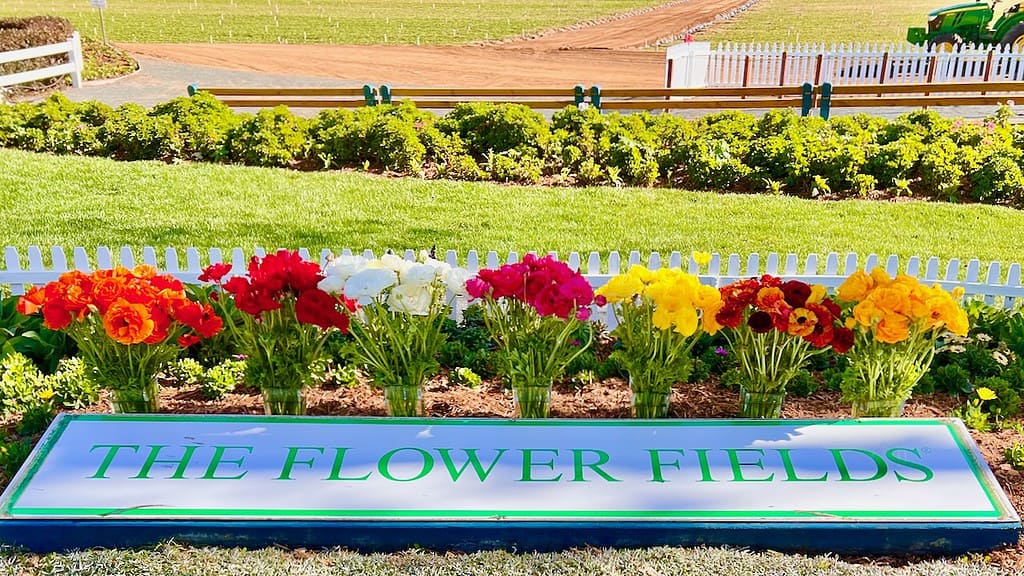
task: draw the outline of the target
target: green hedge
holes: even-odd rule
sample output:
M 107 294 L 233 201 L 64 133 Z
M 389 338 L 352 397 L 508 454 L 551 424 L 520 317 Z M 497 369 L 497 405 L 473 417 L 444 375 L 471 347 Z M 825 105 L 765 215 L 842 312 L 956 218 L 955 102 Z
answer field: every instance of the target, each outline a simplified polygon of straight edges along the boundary
M 96 102 L 74 103 L 57 94 L 38 104 L 0 105 L 0 146 L 43 152 L 107 156 L 128 160 L 186 160 L 311 169 L 360 168 L 453 179 L 572 185 L 674 186 L 690 189 L 835 197 L 872 196 L 879 192 L 958 202 L 976 202 L 1024 207 L 1024 127 L 1010 124 L 1008 107 L 981 122 L 943 118 L 933 111 L 915 111 L 891 120 L 862 115 L 825 119 L 796 116 L 791 110 L 771 111 L 760 117 L 731 110 L 691 120 L 669 115 L 603 113 L 566 107 L 550 119 L 520 104 L 465 103 L 441 118 L 407 104 L 324 111 L 310 120 L 293 115 L 283 106 L 254 114 L 238 114 L 202 92 L 190 98 L 178 98 L 148 110 L 132 103 L 113 108 Z

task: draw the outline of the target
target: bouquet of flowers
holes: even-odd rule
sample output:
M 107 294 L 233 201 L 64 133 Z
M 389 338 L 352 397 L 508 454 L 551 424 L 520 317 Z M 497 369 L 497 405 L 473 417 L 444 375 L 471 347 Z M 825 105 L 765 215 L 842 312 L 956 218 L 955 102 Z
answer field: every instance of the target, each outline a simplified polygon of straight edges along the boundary
M 936 340 L 946 331 L 962 336 L 967 334 L 969 326 L 967 314 L 954 295 L 939 288 L 925 286 L 913 277 L 901 274 L 893 278 L 880 268 L 874 268 L 869 274 L 857 270 L 838 288 L 837 299 L 848 304 L 847 325 L 854 329 L 856 336 L 853 347 L 848 354 L 850 367 L 842 382 L 843 399 L 852 403 L 852 416 L 899 416 L 914 387 L 929 368 L 936 349 Z
M 702 332 L 715 334 L 720 327 L 714 317 L 722 305 L 721 295 L 715 287 L 701 285 L 698 278 L 680 270 L 663 268 L 653 272 L 641 266 L 633 266 L 627 273 L 614 276 L 596 292 L 598 299 L 603 298 L 613 305 L 618 323 L 611 333 L 618 340 L 618 346 L 612 355 L 628 373 L 633 396 L 634 415 L 641 418 L 658 418 L 667 416 L 672 384 L 687 380 L 693 367 L 691 351 Z
M 228 324 L 246 357 L 246 383 L 261 389 L 267 414 L 305 414 L 305 391 L 311 382 L 325 340 L 333 331 L 348 332 L 349 312 L 355 309 L 355 303 L 341 295 L 331 295 L 316 286 L 325 278 L 318 263 L 306 261 L 296 252 L 280 250 L 264 257 L 254 256 L 249 262 L 246 275 L 224 279 L 232 270 L 231 264 L 213 264 L 204 270 L 198 280 L 214 283 L 233 300 L 235 307 L 243 312 L 241 325 Z M 215 293 L 219 302 L 225 296 Z
M 416 416 L 422 414 L 422 385 L 428 377 L 436 373 L 439 367 L 437 357 L 447 339 L 442 329 L 444 319 L 449 315 L 452 298 L 466 295 L 465 284 L 470 275 L 465 269 L 450 266 L 423 253 L 417 263 L 388 253 L 378 260 L 371 260 L 358 256 L 339 256 L 325 266 L 325 277 L 319 284 L 320 288 L 330 293 L 343 293 L 357 300 L 361 306 L 350 329 L 354 344 L 351 354 L 355 362 L 366 370 L 376 385 L 383 386 L 389 414 L 393 416 Z
M 56 281 L 39 288 L 33 288 L 19 300 L 18 311 L 27 315 L 42 311 L 45 327 L 55 330 L 64 330 L 76 341 L 88 375 L 97 385 L 111 391 L 113 412 L 157 412 L 159 396 L 156 375 L 163 366 L 178 356 L 182 349 L 204 338 L 212 337 L 221 330 L 222 322 L 210 307 L 190 300 L 181 282 L 169 275 L 158 275 L 154 267 L 143 265 L 130 270 L 123 267 L 86 273 L 79 271 L 66 272 Z
M 718 322 L 729 329 L 724 333 L 745 377 L 741 392 L 740 415 L 748 417 L 772 418 L 780 416 L 786 385 L 802 368 L 808 359 L 830 347 L 840 354 L 846 352 L 853 343 L 853 332 L 842 325 L 840 307 L 827 296 L 825 287 L 792 280 L 786 282 L 769 274 L 758 278 L 737 281 L 721 288 L 723 306 L 716 316 Z
M 517 415 L 527 418 L 539 418 L 548 416 L 551 384 L 569 364 L 589 347 L 593 336 L 583 323 L 590 317 L 590 304 L 594 302 L 594 292 L 588 281 L 577 272 L 550 256 L 539 257 L 528 253 L 520 263 L 508 264 L 496 269 L 484 269 L 466 283 L 470 297 L 481 299 L 485 310 L 484 319 L 492 339 L 497 343 L 501 359 L 500 370 L 512 387 Z M 586 332 L 586 341 L 577 340 L 581 332 Z

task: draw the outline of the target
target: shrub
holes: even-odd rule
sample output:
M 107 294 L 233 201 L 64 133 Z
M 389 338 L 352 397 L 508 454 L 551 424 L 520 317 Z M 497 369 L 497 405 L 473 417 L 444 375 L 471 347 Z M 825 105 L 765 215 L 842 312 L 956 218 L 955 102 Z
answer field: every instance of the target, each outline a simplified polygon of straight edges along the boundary
M 551 133 L 547 122 L 542 114 L 521 104 L 497 104 L 486 102 L 460 104 L 436 124 L 441 133 L 458 134 L 465 146 L 467 152 L 479 161 L 484 159 L 488 154 L 500 154 L 513 150 L 525 157 L 530 156 L 538 158 L 544 157 L 551 138 Z
M 128 103 L 118 107 L 102 126 L 98 135 L 105 153 L 115 158 L 123 160 L 142 160 L 167 159 L 179 156 L 182 148 L 179 134 L 169 116 L 151 116 L 144 107 L 133 103 Z
M 254 116 L 245 116 L 238 125 L 228 130 L 227 137 L 227 152 L 229 160 L 255 166 L 289 166 L 297 159 L 303 157 L 307 144 L 306 134 L 307 122 L 304 118 L 293 116 L 284 105 L 262 110 Z
M 53 403 L 65 409 L 74 410 L 85 408 L 99 401 L 99 391 L 95 383 L 88 376 L 84 365 L 80 359 L 76 357 L 62 359 L 55 373 L 47 377 L 48 388 L 53 392 Z
M 0 468 L 6 481 L 10 481 L 27 459 L 33 449 L 33 444 L 29 438 L 24 438 L 8 442 L 0 442 Z
M 36 367 L 31 360 L 21 354 L 16 353 L 6 356 L 0 363 L 0 415 L 5 416 L 23 413 L 28 409 L 41 403 L 48 401 L 52 394 L 47 385 L 46 378 Z
M 438 131 L 433 127 L 434 116 L 418 110 L 410 103 L 403 104 L 361 108 L 354 111 L 341 109 L 323 111 L 311 122 L 309 130 L 311 144 L 310 157 L 329 168 L 333 166 L 357 166 L 366 163 L 381 168 L 409 173 L 419 173 L 426 158 L 427 148 L 421 138 L 437 144 L 440 140 Z
M 176 132 L 174 143 L 181 147 L 177 150 L 177 156 L 183 159 L 205 161 L 222 161 L 227 157 L 226 140 L 230 131 L 240 123 L 242 116 L 235 113 L 227 106 L 208 93 L 200 92 L 190 97 L 180 97 L 158 105 L 152 109 L 151 115 L 157 118 L 169 118 Z
M 238 383 L 244 381 L 245 369 L 245 362 L 240 360 L 227 360 L 206 370 L 205 374 L 200 386 L 203 396 L 208 399 L 221 399 L 228 393 L 233 392 Z

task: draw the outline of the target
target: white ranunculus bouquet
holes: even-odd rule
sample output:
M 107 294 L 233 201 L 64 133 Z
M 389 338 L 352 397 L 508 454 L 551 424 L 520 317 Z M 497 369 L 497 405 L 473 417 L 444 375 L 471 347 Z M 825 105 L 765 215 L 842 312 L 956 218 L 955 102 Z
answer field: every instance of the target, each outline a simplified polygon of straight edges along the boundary
M 447 338 L 441 327 L 454 299 L 466 296 L 466 282 L 471 276 L 468 271 L 435 259 L 423 252 L 417 261 L 406 260 L 394 254 L 385 254 L 379 259 L 368 259 L 361 256 L 340 256 L 331 260 L 324 268 L 325 277 L 319 284 L 320 289 L 330 293 L 343 293 L 349 298 L 357 300 L 362 307 L 354 315 L 350 330 L 354 342 L 352 358 L 376 384 L 384 388 L 389 414 L 396 416 L 414 416 L 422 414 L 422 384 L 430 376 L 436 373 L 439 367 L 437 357 Z

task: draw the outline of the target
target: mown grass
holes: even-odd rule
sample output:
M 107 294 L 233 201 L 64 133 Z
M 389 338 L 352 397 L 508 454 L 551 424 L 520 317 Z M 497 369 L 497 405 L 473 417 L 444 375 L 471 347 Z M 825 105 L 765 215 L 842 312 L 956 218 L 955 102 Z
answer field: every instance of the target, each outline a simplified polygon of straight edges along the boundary
M 732 20 L 715 26 L 697 35 L 696 40 L 718 43 L 728 41 L 743 42 L 826 43 L 905 43 L 907 28 L 911 26 L 926 26 L 928 12 L 937 8 L 956 3 L 950 0 L 879 0 L 871 2 L 859 2 L 847 0 L 759 0 L 753 7 Z M 1009 7 L 1009 2 L 1001 7 Z
M 951 258 L 1024 262 L 1024 252 L 1014 239 L 1024 227 L 1024 212 L 992 206 L 969 206 L 927 202 L 817 201 L 787 197 L 701 193 L 662 189 L 520 187 L 481 183 L 389 178 L 362 173 L 318 173 L 204 164 L 127 163 L 95 158 L 59 157 L 0 149 L 0 224 L 5 245 L 84 247 L 92 253 L 97 246 L 230 248 L 241 247 L 376 250 L 436 247 L 464 253 L 469 250 L 587 252 L 661 252 L 702 250 L 723 253 L 848 253 Z
M 511 37 L 658 4 L 660 0 L 581 0 L 573 2 L 550 2 L 546 0 L 391 0 L 384 2 L 369 0 L 348 0 L 341 2 L 313 0 L 112 0 L 104 14 L 108 38 L 113 41 L 134 42 L 197 42 L 387 44 L 454 44 Z M 84 0 L 4 0 L 0 5 L 0 17 L 50 14 L 68 18 L 83 33 L 100 38 L 100 14 Z
M 485 552 L 469 554 L 442 554 L 416 550 L 395 554 L 359 554 L 340 550 L 292 553 L 277 549 L 258 550 L 193 548 L 165 544 L 152 551 L 99 550 L 42 556 L 23 554 L 0 556 L 0 575 L 141 575 L 146 574 L 206 576 L 220 574 L 265 576 L 276 575 L 302 576 L 337 575 L 484 576 L 507 575 L 578 576 L 610 575 L 779 576 L 817 575 L 828 576 L 995 576 L 1006 572 L 980 563 L 927 561 L 896 568 L 851 564 L 829 556 L 808 557 L 710 548 L 673 548 L 663 547 L 635 550 L 574 550 L 556 554 Z

